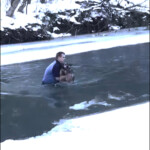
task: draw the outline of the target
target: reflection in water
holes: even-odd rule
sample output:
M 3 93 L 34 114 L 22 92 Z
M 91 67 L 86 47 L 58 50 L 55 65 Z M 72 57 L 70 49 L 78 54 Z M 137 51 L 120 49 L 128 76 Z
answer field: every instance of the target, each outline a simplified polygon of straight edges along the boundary
M 75 83 L 71 84 L 57 84 L 56 86 L 48 85 L 41 85 L 41 82 L 45 68 L 54 60 L 51 59 L 26 63 L 10 65 L 1 67 L 2 76 L 1 77 L 1 120 L 2 118 L 1 129 L 2 141 L 3 141 L 9 138 L 14 139 L 29 137 L 38 135 L 48 131 L 54 126 L 53 122 L 63 118 L 67 118 L 99 112 L 103 112 L 112 109 L 125 106 L 143 102 L 149 100 L 149 75 L 148 77 L 149 71 L 149 44 L 139 44 L 139 45 L 120 47 L 97 51 L 88 52 L 69 56 L 67 57 L 67 61 L 72 64 L 76 78 Z M 69 109 L 75 106 L 81 106 L 77 104 L 82 104 L 83 109 Z

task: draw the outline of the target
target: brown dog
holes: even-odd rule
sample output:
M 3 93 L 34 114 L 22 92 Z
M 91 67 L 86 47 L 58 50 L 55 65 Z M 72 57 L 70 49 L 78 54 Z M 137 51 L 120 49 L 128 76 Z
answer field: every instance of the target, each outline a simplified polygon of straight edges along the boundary
M 64 68 L 60 70 L 60 76 L 66 76 L 66 78 L 60 81 L 64 82 L 62 81 L 67 82 L 74 82 L 75 78 L 74 74 L 70 66 L 71 65 L 66 65 L 66 64 L 62 67 Z

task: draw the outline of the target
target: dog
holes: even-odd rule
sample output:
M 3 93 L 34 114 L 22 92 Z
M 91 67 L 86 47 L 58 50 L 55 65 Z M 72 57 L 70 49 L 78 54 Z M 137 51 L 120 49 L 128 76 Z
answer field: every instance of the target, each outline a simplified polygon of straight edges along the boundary
M 72 69 L 71 70 L 71 65 L 67 64 L 64 64 L 62 69 L 60 71 L 60 76 L 66 76 L 66 79 L 65 79 L 61 81 L 68 82 L 74 82 L 75 78 L 75 76 Z

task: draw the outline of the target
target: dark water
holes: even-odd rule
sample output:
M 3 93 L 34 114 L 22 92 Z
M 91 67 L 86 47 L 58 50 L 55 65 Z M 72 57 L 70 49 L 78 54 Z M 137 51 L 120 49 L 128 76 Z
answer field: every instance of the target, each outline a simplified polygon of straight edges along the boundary
M 2 66 L 1 69 L 1 141 L 8 139 L 20 139 L 38 135 L 48 131 L 54 126 L 53 122 L 65 118 L 70 118 L 94 113 L 107 111 L 121 107 L 132 105 L 145 102 L 149 100 L 149 43 L 120 47 L 97 51 L 89 52 L 68 56 L 67 61 L 72 64 L 75 73 L 76 79 L 74 84 L 66 84 L 58 85 L 55 87 L 49 85 L 45 86 L 41 85 L 41 80 L 45 69 L 53 59 L 32 62 L 12 65 Z M 104 101 L 112 105 L 109 106 L 99 105 L 93 105 L 87 110 L 70 110 L 69 107 L 75 104 L 91 100 L 94 99 L 98 101 Z

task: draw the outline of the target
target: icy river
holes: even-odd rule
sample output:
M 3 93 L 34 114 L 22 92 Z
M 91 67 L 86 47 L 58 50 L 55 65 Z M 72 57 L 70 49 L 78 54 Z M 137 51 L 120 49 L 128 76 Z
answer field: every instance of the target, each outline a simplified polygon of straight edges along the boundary
M 45 49 L 36 44 L 31 44 L 32 48 L 28 50 L 19 50 L 19 45 L 10 46 L 4 45 L 5 51 L 2 50 L 1 81 L 1 138 L 2 150 L 6 150 L 13 149 L 17 150 L 24 149 L 43 149 L 43 144 L 45 150 L 50 148 L 54 150 L 63 149 L 71 150 L 78 149 L 92 149 L 95 144 L 95 150 L 100 149 L 106 150 L 113 149 L 119 150 L 129 149 L 146 149 L 148 145 L 147 137 L 148 129 L 147 116 L 149 96 L 149 43 L 142 37 L 148 37 L 147 31 L 134 31 L 134 33 L 129 33 L 122 35 L 121 32 L 119 36 L 105 37 L 97 38 L 98 40 L 86 37 L 86 42 L 79 40 L 74 44 L 70 42 L 68 47 L 59 42 L 50 43 Z M 61 83 L 55 86 L 47 85 L 41 85 L 41 82 L 45 68 L 54 60 L 54 55 L 60 50 L 65 51 L 67 56 L 66 61 L 71 64 L 75 74 L 75 82 L 70 84 Z M 67 139 L 72 144 L 77 141 L 75 147 L 64 144 Z M 99 145 L 97 135 L 103 142 Z M 77 117 L 77 120 L 69 121 L 69 120 Z M 49 45 L 53 46 L 48 52 Z M 124 139 L 126 142 L 123 149 Z M 23 44 L 21 47 L 29 45 Z M 70 53 L 71 49 L 75 51 Z M 80 54 L 76 51 L 82 51 Z M 62 145 L 57 144 L 59 141 Z M 82 148 L 78 145 L 82 144 Z
M 119 47 L 111 48 L 106 50 L 94 51 L 71 55 L 67 56 L 67 62 L 71 63 L 76 77 L 75 83 L 71 84 L 60 84 L 55 87 L 49 85 L 45 86 L 41 85 L 41 80 L 45 69 L 53 60 L 53 58 L 49 59 L 30 62 L 16 64 L 3 66 L 1 68 L 2 73 L 1 80 L 1 117 L 2 121 L 1 128 L 2 141 L 9 139 L 16 139 L 25 138 L 38 135 L 48 131 L 54 127 L 54 122 L 58 121 L 61 119 L 72 118 L 77 116 L 81 116 L 98 112 L 102 112 L 126 106 L 148 101 L 149 97 L 149 83 L 148 85 L 149 75 L 149 43 L 141 44 Z

